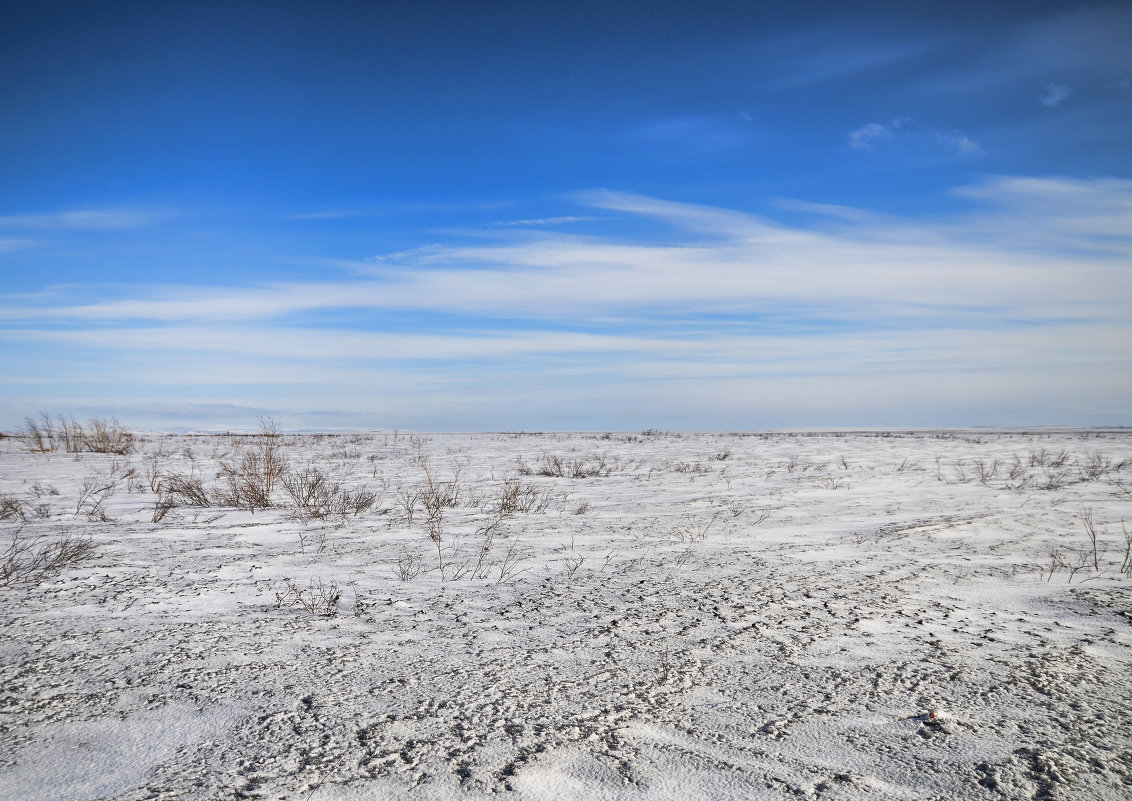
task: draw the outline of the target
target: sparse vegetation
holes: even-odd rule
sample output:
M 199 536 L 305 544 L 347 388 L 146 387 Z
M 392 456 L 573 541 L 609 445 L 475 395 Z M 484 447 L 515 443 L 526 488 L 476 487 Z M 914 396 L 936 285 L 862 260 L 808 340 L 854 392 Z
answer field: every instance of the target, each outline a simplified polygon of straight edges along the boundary
M 545 477 L 580 479 L 603 477 L 610 475 L 612 468 L 608 463 L 605 457 L 599 454 L 595 454 L 588 458 L 566 458 L 554 455 L 544 455 L 542 463 L 538 470 L 538 474 Z
M 681 727 L 693 700 L 751 692 L 752 704 L 703 704 L 715 733 L 734 724 L 750 738 L 780 738 L 791 725 L 819 731 L 825 709 L 874 700 L 877 709 L 927 703 L 928 686 L 968 699 L 985 690 L 987 675 L 1053 691 L 991 694 L 988 711 L 1025 718 L 1048 743 L 1067 735 L 1061 722 L 1081 704 L 1076 747 L 1102 724 L 1118 737 L 1123 693 L 1119 631 L 1132 572 L 1132 538 L 1126 520 L 1132 472 L 1123 460 L 1132 436 L 987 434 L 979 443 L 933 434 L 656 434 L 314 435 L 250 434 L 139 436 L 133 454 L 30 455 L 23 439 L 0 441 L 0 593 L 6 592 L 9 630 L 47 647 L 9 649 L 39 684 L 14 684 L 10 694 L 25 706 L 50 695 L 60 718 L 87 703 L 86 690 L 58 694 L 56 665 L 73 657 L 67 675 L 119 693 L 114 709 L 145 714 L 153 693 L 135 693 L 113 677 L 144 665 L 163 701 L 239 702 L 254 713 L 241 733 L 287 741 L 269 759 L 282 774 L 296 759 L 355 769 L 357 778 L 429 772 L 441 792 L 459 787 L 465 773 L 443 774 L 453 752 L 481 790 L 528 746 L 605 750 L 628 719 Z M 899 750 L 918 732 L 950 742 L 918 717 L 886 723 L 884 747 Z M 856 671 L 872 647 L 901 655 L 893 671 Z M 265 786 L 272 796 L 310 795 L 310 777 L 290 772 L 293 783 Z M 296 689 L 263 696 L 262 670 L 275 670 Z M 1032 788 L 1023 764 L 1012 790 Z M 803 794 L 821 795 L 818 772 Z M 951 718 L 952 732 L 977 731 Z M 247 742 L 225 752 L 242 759 Z M 632 762 L 630 748 L 609 755 Z M 345 698 L 349 715 L 330 711 Z M 955 652 L 971 670 L 956 672 Z
M 135 436 L 114 419 L 109 421 L 93 417 L 84 426 L 72 418 L 66 419 L 60 416 L 54 422 L 47 413 L 42 413 L 38 421 L 27 417 L 25 427 L 20 437 L 29 452 L 38 453 L 61 451 L 68 453 L 79 453 L 84 452 L 126 455 L 135 449 Z
M 278 447 L 279 433 L 275 421 L 261 419 L 261 430 L 252 448 L 240 454 L 239 461 L 220 461 L 220 470 L 227 483 L 227 492 L 220 495 L 221 505 L 242 507 L 254 512 L 257 508 L 266 509 L 272 506 L 272 494 L 276 484 L 287 472 L 287 464 Z
M 324 617 L 335 617 L 338 613 L 338 607 L 341 600 L 341 592 L 336 582 L 325 582 L 321 579 L 312 579 L 305 588 L 298 586 L 292 579 L 285 579 L 275 593 L 277 609 L 286 606 L 298 606 L 313 615 Z
M 446 509 L 456 507 L 459 502 L 459 468 L 456 468 L 454 477 L 447 481 L 441 481 L 434 477 L 434 471 L 427 462 L 422 461 L 420 465 L 425 475 L 425 482 L 419 489 L 418 496 L 425 510 L 426 516 L 425 525 L 428 538 L 436 547 L 438 566 L 442 579 L 446 576 L 446 568 L 443 551 L 443 529 L 444 513 Z
M 1125 545 L 1121 567 L 1121 573 L 1132 579 L 1132 532 L 1129 532 L 1123 520 L 1121 520 L 1121 526 Z
M 160 482 L 159 489 L 164 491 L 164 497 L 175 506 L 185 506 L 206 508 L 212 505 L 209 493 L 205 487 L 201 478 L 193 472 L 187 474 L 173 474 L 165 476 Z
M 402 581 L 407 581 L 411 580 L 420 574 L 422 567 L 422 560 L 419 556 L 413 555 L 406 555 L 397 560 L 394 571 L 397 578 Z
M 519 513 L 539 513 L 545 511 L 551 502 L 552 496 L 550 490 L 540 490 L 536 484 L 525 484 L 513 479 L 505 479 L 498 497 L 494 503 L 494 510 L 504 516 Z
M 10 587 L 19 584 L 33 585 L 59 574 L 89 558 L 95 552 L 91 539 L 66 532 L 53 539 L 43 536 L 23 537 L 21 529 L 16 529 L 7 548 L 0 555 L 0 584 Z
M 314 519 L 323 520 L 333 517 L 356 517 L 374 506 L 378 498 L 376 493 L 364 490 L 351 491 L 342 489 L 341 484 L 328 479 L 324 473 L 311 466 L 301 471 L 287 473 L 282 478 L 282 485 L 294 503 L 296 516 L 304 522 Z

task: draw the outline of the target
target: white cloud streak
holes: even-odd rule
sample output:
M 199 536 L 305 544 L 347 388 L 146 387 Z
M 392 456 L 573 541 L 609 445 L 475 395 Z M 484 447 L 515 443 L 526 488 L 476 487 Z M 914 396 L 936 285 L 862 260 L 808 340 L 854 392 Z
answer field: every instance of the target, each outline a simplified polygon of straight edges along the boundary
M 644 387 L 691 380 L 711 396 L 751 382 L 778 393 L 813 378 L 856 397 L 877 375 L 905 375 L 925 397 L 934 382 L 993 376 L 997 387 L 1016 375 L 1018 387 L 1087 379 L 1132 390 L 1132 359 L 1126 346 L 1132 333 L 1132 180 L 1003 177 L 956 190 L 975 210 L 964 215 L 914 220 L 796 202 L 790 208 L 817 216 L 817 223 L 791 225 L 741 212 L 609 191 L 581 193 L 574 199 L 598 213 L 646 218 L 670 227 L 664 241 L 531 231 L 483 243 L 438 245 L 355 264 L 355 276 L 343 281 L 279 282 L 241 288 L 142 287 L 109 299 L 66 304 L 53 294 L 0 297 L 0 368 L 12 386 L 205 386 L 290 387 L 285 396 L 314 405 L 319 392 L 355 405 L 382 393 L 423 398 L 443 392 L 498 401 L 497 383 L 514 389 L 514 398 L 546 398 L 535 384 L 569 387 L 636 404 Z M 386 320 L 393 312 L 415 322 L 399 332 Z M 264 403 L 252 390 L 238 402 Z
M 500 227 L 535 227 L 595 221 L 597 218 L 590 216 L 575 216 L 561 216 L 544 218 L 501 221 L 493 224 Z
M 131 230 L 149 225 L 160 219 L 163 215 L 126 209 L 105 209 L 101 210 L 87 209 L 45 214 L 32 214 L 0 216 L 0 228 L 34 230 Z
M 1068 87 L 1046 82 L 1039 97 L 1039 101 L 1044 105 L 1048 107 L 1053 108 L 1060 104 L 1072 93 Z
M 871 149 L 875 140 L 891 139 L 893 134 L 889 125 L 873 122 L 865 125 L 849 133 L 850 145 L 855 149 Z
M 960 156 L 968 156 L 982 153 L 980 146 L 966 135 L 959 132 L 947 132 L 925 126 L 908 117 L 893 119 L 885 123 L 871 122 L 848 133 L 850 147 L 857 150 L 871 150 L 882 144 L 893 143 L 900 139 L 926 141 L 944 150 Z
M 1121 306 L 1128 300 L 1128 271 L 1117 268 L 1132 255 L 1132 182 L 1116 179 L 1088 181 L 1001 178 L 957 191 L 986 206 L 976 214 L 930 222 L 862 217 L 815 229 L 793 227 L 734 211 L 610 192 L 577 195 L 590 207 L 657 219 L 695 235 L 673 244 L 640 243 L 588 236 L 540 233 L 484 245 L 434 246 L 354 266 L 363 276 L 340 282 L 278 282 L 243 288 L 158 287 L 131 297 L 74 305 L 1 304 L 0 319 L 98 323 L 279 320 L 317 310 L 414 310 L 565 322 L 595 315 L 648 315 L 663 310 L 693 310 L 703 313 L 760 312 L 785 306 L 838 307 L 843 318 L 868 319 L 879 313 L 904 317 L 944 312 L 966 318 L 977 308 L 1008 309 L 1021 316 L 1079 316 L 1084 308 Z

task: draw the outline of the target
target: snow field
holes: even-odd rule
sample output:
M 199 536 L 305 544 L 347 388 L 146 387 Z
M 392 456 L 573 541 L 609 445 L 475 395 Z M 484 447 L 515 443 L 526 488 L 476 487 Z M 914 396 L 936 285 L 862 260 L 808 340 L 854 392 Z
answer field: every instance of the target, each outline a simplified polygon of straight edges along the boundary
M 768 798 L 1125 798 L 1132 789 L 1132 737 L 1127 726 L 1132 684 L 1132 591 L 1124 533 L 1132 519 L 1132 439 L 1123 431 L 1042 430 L 1030 432 L 857 432 L 814 434 L 591 434 L 139 435 L 133 454 L 31 453 L 17 438 L 0 439 L 0 547 L 22 543 L 22 560 L 65 537 L 92 550 L 39 577 L 9 570 L 0 625 L 0 795 L 12 799 L 287 798 Z M 228 475 L 267 445 L 289 479 L 322 476 L 324 490 L 300 504 L 280 477 L 261 508 Z M 197 480 L 206 506 L 170 489 Z M 1086 524 L 1097 532 L 1096 567 Z

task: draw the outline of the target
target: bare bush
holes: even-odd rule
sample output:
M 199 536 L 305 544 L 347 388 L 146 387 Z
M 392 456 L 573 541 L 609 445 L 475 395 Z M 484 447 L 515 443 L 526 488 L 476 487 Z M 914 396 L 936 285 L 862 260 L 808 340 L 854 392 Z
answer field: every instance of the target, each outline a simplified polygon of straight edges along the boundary
M 27 510 L 23 501 L 14 495 L 4 494 L 0 496 L 0 521 L 6 521 L 18 519 L 25 522 L 28 521 Z
M 267 496 L 271 493 L 275 485 L 287 471 L 287 462 L 279 447 L 281 438 L 277 424 L 272 418 L 260 418 L 260 424 L 261 428 L 256 449 L 262 464 L 264 486 Z
M 1076 553 L 1076 559 L 1072 562 L 1064 562 L 1063 566 L 1068 570 L 1069 574 L 1067 583 L 1071 583 L 1076 573 L 1083 569 L 1087 568 L 1089 561 L 1089 554 L 1083 550 Z
M 1055 455 L 1048 452 L 1044 447 L 1037 451 L 1030 451 L 1029 458 L 1031 467 L 1044 467 L 1056 469 L 1064 467 L 1068 462 L 1070 458 L 1069 452 L 1064 450 Z
M 341 592 L 336 582 L 325 583 L 320 579 L 312 579 L 306 588 L 301 588 L 288 578 L 283 580 L 283 586 L 276 590 L 276 608 L 298 605 L 312 615 L 327 617 L 337 616 L 339 603 L 341 599 Z
M 434 479 L 432 466 L 424 462 L 421 466 L 425 474 L 425 483 L 419 488 L 421 501 L 426 509 L 433 509 L 454 508 L 459 506 L 461 489 L 460 478 L 460 467 L 455 466 L 452 479 L 444 481 Z
M 24 540 L 18 529 L 13 535 L 12 541 L 0 556 L 0 584 L 11 586 L 18 584 L 34 584 L 58 574 L 68 568 L 76 565 L 93 554 L 95 545 L 88 539 L 80 538 L 67 533 L 54 540 L 48 540 L 42 536 Z
M 115 418 L 110 421 L 94 418 L 88 421 L 88 426 L 85 430 L 72 422 L 81 441 L 84 450 L 95 453 L 106 453 L 124 455 L 134 451 L 135 436 L 119 424 Z
M 50 452 L 55 448 L 54 426 L 48 415 L 42 414 L 41 424 L 31 418 L 26 418 L 25 430 L 18 435 L 28 451 L 32 453 Z
M 499 572 L 495 584 L 502 584 L 515 578 L 530 569 L 528 568 L 519 568 L 520 558 L 517 552 L 517 543 L 512 543 L 509 547 L 502 560 L 494 566 Z
M 351 492 L 343 492 L 341 498 L 341 504 L 343 508 L 343 516 L 347 513 L 355 517 L 373 508 L 376 504 L 379 498 L 378 493 L 366 490 L 359 489 Z
M 564 560 L 565 573 L 568 577 L 572 578 L 585 562 L 585 557 L 581 555 L 575 555 L 573 556 L 565 557 Z
M 1065 470 L 1052 467 L 1045 467 L 1045 479 L 1037 481 L 1037 486 L 1042 489 L 1052 491 L 1062 489 L 1069 483 L 1069 479 Z
M 112 469 L 110 476 L 95 476 L 85 479 L 81 486 L 78 500 L 76 505 L 75 516 L 85 515 L 88 519 L 103 522 L 112 522 L 104 508 L 104 504 L 115 492 L 118 481 L 116 471 Z
M 420 489 L 413 487 L 408 487 L 399 489 L 396 495 L 396 503 L 400 510 L 399 518 L 404 522 L 408 524 L 412 524 L 415 514 L 417 504 L 420 500 L 421 496 Z
M 338 482 L 332 482 L 320 471 L 309 466 L 305 471 L 287 473 L 282 479 L 282 485 L 295 504 L 297 514 L 304 522 L 311 519 L 325 520 L 330 517 L 339 516 L 343 518 L 350 516 L 355 517 L 373 507 L 378 497 L 376 493 L 363 490 L 349 491 L 343 490 Z
M 1016 456 L 1010 465 L 1005 480 L 1005 485 L 1007 489 L 1016 490 L 1024 489 L 1031 481 L 1031 476 L 1027 467 L 1023 465 L 1020 457 Z
M 1048 552 L 1049 562 L 1048 568 L 1042 568 L 1042 574 L 1048 573 L 1046 580 L 1047 582 L 1051 581 L 1053 576 L 1057 570 L 1067 567 L 1066 561 L 1059 548 L 1055 547 Z
M 684 474 L 704 475 L 711 472 L 710 468 L 698 462 L 692 463 L 680 461 L 672 463 L 672 468 L 673 472 Z
M 1092 517 L 1092 510 L 1087 509 L 1082 512 L 1081 518 L 1091 545 L 1092 558 L 1094 570 L 1100 572 L 1097 539 L 1097 534 Z
M 426 515 L 426 529 L 429 540 L 436 546 L 438 557 L 438 565 L 443 579 L 445 575 L 445 566 L 442 547 L 443 539 L 443 524 L 444 510 L 459 505 L 459 467 L 455 471 L 454 478 L 449 481 L 440 481 L 435 478 L 431 466 L 422 459 L 420 465 L 425 475 L 425 483 L 419 488 L 419 497 L 425 509 Z
M 298 509 L 303 510 L 313 516 L 319 516 L 316 510 L 326 504 L 331 496 L 337 492 L 338 484 L 331 484 L 322 472 L 314 468 L 309 467 L 301 472 L 293 472 L 284 476 L 281 481 L 283 487 Z
M 483 537 L 474 565 L 470 558 L 458 564 L 454 568 L 450 565 L 447 580 L 454 580 L 469 573 L 473 579 L 487 579 L 492 568 L 490 560 L 495 536 L 499 530 L 506 515 L 498 510 L 491 519 L 476 531 L 476 535 Z
M 673 530 L 673 534 L 681 543 L 688 542 L 705 541 L 708 532 L 722 513 L 717 512 L 705 523 L 694 525 L 689 525 L 682 528 L 677 528 Z
M 221 475 L 225 478 L 228 491 L 217 496 L 222 505 L 247 508 L 254 513 L 257 508 L 264 509 L 271 507 L 271 489 L 274 481 L 260 453 L 255 451 L 248 451 L 243 454 L 239 463 L 220 461 Z
M 68 453 L 88 452 L 124 455 L 134 451 L 136 437 L 115 419 L 107 420 L 99 418 L 90 418 L 85 427 L 73 419 L 66 419 L 60 416 L 54 423 L 46 413 L 42 413 L 38 422 L 30 418 L 26 419 L 25 429 L 20 436 L 29 452 L 48 452 L 61 450 Z
M 398 560 L 394 569 L 394 573 L 397 578 L 402 581 L 408 581 L 414 578 L 420 574 L 422 566 L 422 560 L 420 556 L 410 555 L 406 555 Z
M 999 466 L 998 460 L 995 460 L 989 465 L 982 460 L 976 460 L 975 465 L 980 483 L 984 486 L 989 486 L 991 480 L 997 477 Z
M 1078 460 L 1077 466 L 1083 480 L 1089 481 L 1098 480 L 1119 471 L 1128 465 L 1127 461 L 1114 462 L 1109 458 L 1099 453 L 1093 453 L 1083 460 Z
M 502 515 L 509 515 L 517 513 L 541 513 L 547 509 L 551 501 L 552 493 L 548 491 L 540 491 L 536 484 L 523 484 L 517 480 L 511 479 L 505 479 L 499 497 L 495 500 L 493 508 Z
M 1122 531 L 1125 543 L 1125 549 L 1121 569 L 1121 573 L 1128 577 L 1132 578 L 1132 533 L 1127 530 L 1123 518 L 1121 521 Z
M 151 522 L 156 523 L 161 523 L 173 509 L 177 507 L 176 501 L 171 497 L 167 495 L 161 495 L 155 502 Z
M 539 475 L 550 477 L 579 479 L 608 476 L 612 471 L 604 456 L 596 454 L 589 458 L 566 458 L 550 455 L 544 455 L 542 464 L 537 471 Z
M 13 520 L 17 517 L 24 522 L 34 519 L 49 519 L 52 514 L 51 505 L 46 501 L 25 501 L 10 495 L 0 496 L 0 520 Z M 54 494 L 58 494 L 57 490 Z
M 265 509 L 272 506 L 272 492 L 287 470 L 286 460 L 279 449 L 280 434 L 274 421 L 269 418 L 260 418 L 261 429 L 252 448 L 241 453 L 239 461 L 220 461 L 221 474 L 226 480 L 228 492 L 221 496 L 221 501 L 226 505 L 246 508 L 253 512 L 258 508 Z
M 143 461 L 144 476 L 152 493 L 158 494 L 161 489 L 161 477 L 158 452 L 153 452 L 145 457 Z
M 177 505 L 193 507 L 210 507 L 212 504 L 210 496 L 201 479 L 196 475 L 194 470 L 187 474 L 171 474 L 164 477 L 160 483 L 160 487 L 164 492 L 166 497 L 174 501 Z

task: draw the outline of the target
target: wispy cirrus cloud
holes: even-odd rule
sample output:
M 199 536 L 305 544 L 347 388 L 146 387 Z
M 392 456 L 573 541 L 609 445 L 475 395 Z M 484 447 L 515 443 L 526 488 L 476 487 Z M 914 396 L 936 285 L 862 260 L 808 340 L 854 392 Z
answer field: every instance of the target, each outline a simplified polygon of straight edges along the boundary
M 869 384 L 890 386 L 901 397 L 932 398 L 964 408 L 995 388 L 996 399 L 1026 389 L 1072 409 L 1073 394 L 1040 387 L 1080 385 L 1069 378 L 1086 374 L 1114 393 L 1128 389 L 1132 360 L 1123 344 L 1132 338 L 1132 180 L 997 177 L 957 190 L 971 212 L 918 220 L 794 201 L 791 211 L 810 217 L 792 224 L 743 212 L 607 190 L 574 195 L 590 216 L 644 217 L 671 231 L 662 239 L 511 229 L 494 240 L 446 243 L 350 263 L 351 272 L 336 280 L 271 282 L 241 287 L 103 287 L 99 296 L 66 302 L 67 289 L 39 297 L 0 297 L 0 367 L 15 385 L 49 387 L 61 377 L 112 387 L 151 384 L 193 390 L 219 385 L 247 387 L 244 403 L 262 405 L 273 394 L 312 405 L 330 395 L 360 410 L 380 397 L 383 409 L 410 416 L 426 406 L 422 398 L 461 398 L 463 406 L 434 399 L 430 408 L 454 421 L 478 404 L 545 404 L 562 426 L 574 419 L 544 387 L 568 385 L 604 400 L 602 409 L 668 409 L 654 394 L 663 386 L 668 398 L 680 398 L 684 381 L 737 414 L 723 399 L 736 392 L 773 397 L 784 415 L 803 404 L 810 384 L 865 400 Z
M 1038 99 L 1042 105 L 1052 108 L 1056 107 L 1069 97 L 1071 91 L 1069 87 L 1064 86 L 1051 83 L 1046 83 Z
M 944 131 L 925 126 L 908 117 L 901 117 L 885 122 L 871 122 L 848 133 L 850 147 L 857 150 L 870 150 L 884 143 L 893 142 L 901 138 L 929 143 L 945 151 L 962 156 L 979 154 L 983 151 L 976 142 L 966 135 L 957 131 Z
M 379 209 L 328 209 L 310 212 L 298 213 L 287 215 L 286 219 L 297 221 L 343 220 L 388 216 L 390 211 Z
M 389 217 L 403 214 L 436 212 L 491 211 L 505 208 L 511 205 L 511 201 L 501 200 L 480 200 L 482 201 L 462 202 L 403 201 L 368 206 L 331 208 L 287 214 L 285 219 L 296 221 L 312 221 L 355 220 L 369 218 Z
M 17 229 L 60 230 L 72 229 L 83 230 L 126 230 L 144 227 L 168 216 L 168 212 L 155 212 L 126 209 L 79 209 L 61 212 L 0 216 L 0 228 Z
M 36 243 L 32 240 L 9 238 L 0 238 L 0 253 L 12 252 L 31 247 Z
M 947 47 L 950 43 L 944 38 L 895 41 L 877 40 L 871 36 L 867 44 L 849 43 L 826 29 L 818 28 L 812 31 L 777 37 L 772 41 L 759 43 L 757 51 L 773 67 L 767 70 L 768 75 L 761 88 L 771 91 L 795 91 L 834 81 L 846 82 L 859 81 L 863 76 L 880 71 L 891 71 L 899 65 L 917 61 Z
M 322 281 L 269 282 L 241 288 L 155 287 L 87 303 L 2 303 L 0 318 L 10 320 L 127 322 L 286 320 L 295 315 L 324 310 L 427 311 L 541 321 L 569 321 L 593 315 L 647 316 L 688 309 L 709 313 L 838 305 L 840 317 L 871 318 L 882 308 L 937 309 L 1011 308 L 1018 314 L 1033 314 L 1037 308 L 1065 310 L 1057 316 L 1080 314 L 1075 304 L 1125 303 L 1125 296 L 1111 293 L 1112 259 L 1132 258 L 1132 182 L 1122 179 L 1091 180 L 995 178 L 955 192 L 982 205 L 977 213 L 928 221 L 908 221 L 840 208 L 832 223 L 813 225 L 789 225 L 743 212 L 608 191 L 581 193 L 574 198 L 593 209 L 651 218 L 688 233 L 661 244 L 614 237 L 534 231 L 488 243 L 436 245 L 351 264 L 353 277 Z
M 567 216 L 499 221 L 493 224 L 495 227 L 536 227 L 569 224 L 596 221 L 598 218 L 590 216 L 566 215 Z
M 869 123 L 849 133 L 850 146 L 856 149 L 870 149 L 879 140 L 892 139 L 894 129 L 899 129 L 900 125 L 899 120 L 892 123 L 884 124 L 875 122 Z

